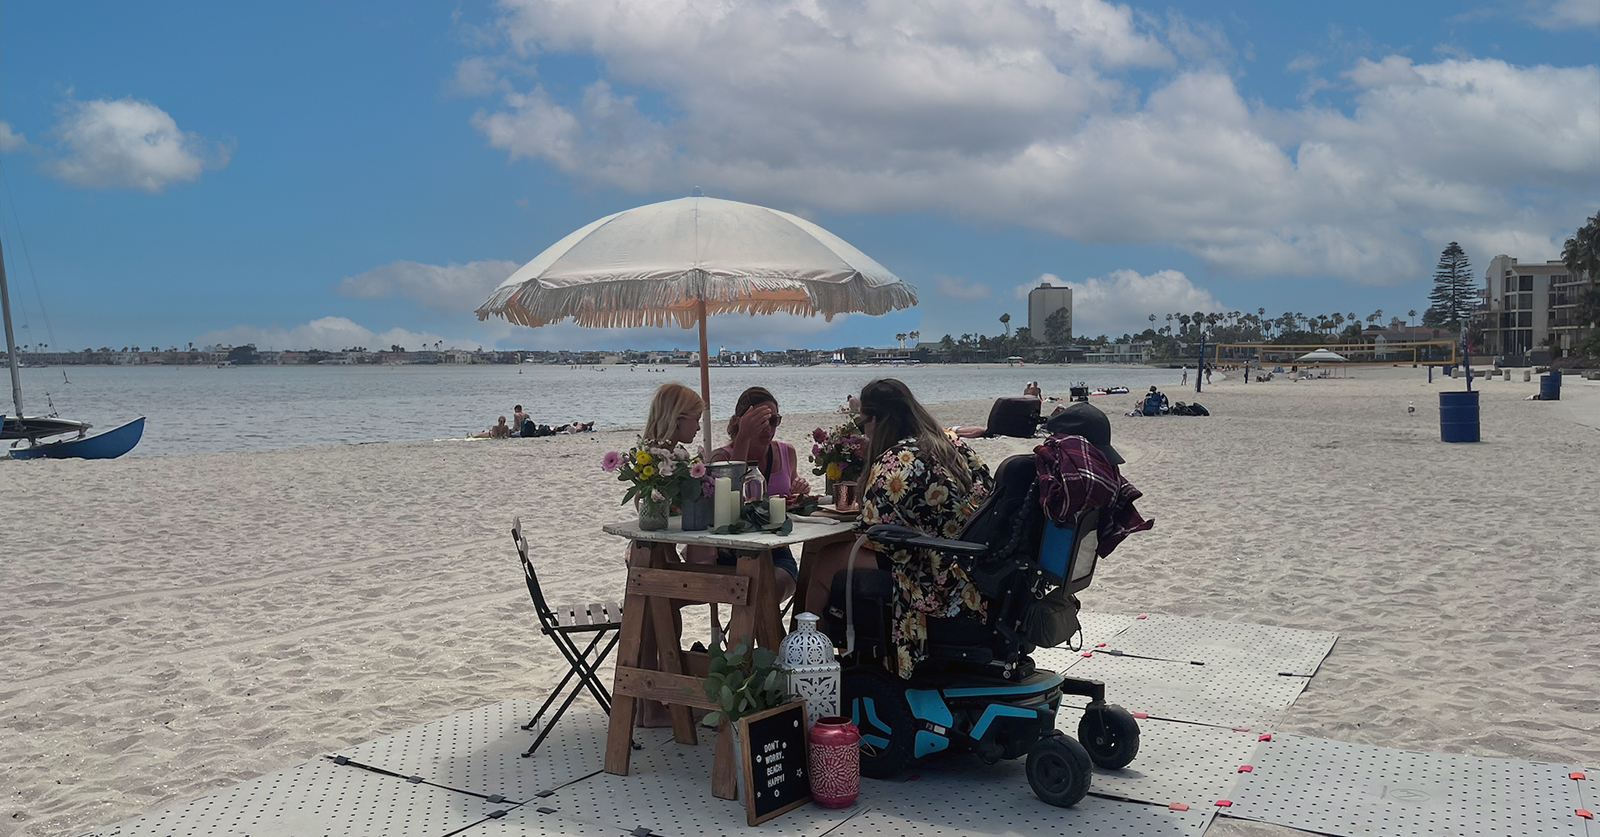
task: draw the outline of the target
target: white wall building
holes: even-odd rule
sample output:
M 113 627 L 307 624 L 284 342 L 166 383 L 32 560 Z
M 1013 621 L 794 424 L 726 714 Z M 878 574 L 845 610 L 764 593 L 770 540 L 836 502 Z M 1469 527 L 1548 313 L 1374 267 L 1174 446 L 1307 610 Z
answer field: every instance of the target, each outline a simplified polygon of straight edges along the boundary
M 1058 310 L 1065 309 L 1067 319 L 1066 342 L 1070 342 L 1072 331 L 1071 319 L 1072 315 L 1072 293 L 1070 287 L 1041 284 L 1028 293 L 1028 326 L 1034 340 L 1040 343 L 1045 343 L 1045 321 Z

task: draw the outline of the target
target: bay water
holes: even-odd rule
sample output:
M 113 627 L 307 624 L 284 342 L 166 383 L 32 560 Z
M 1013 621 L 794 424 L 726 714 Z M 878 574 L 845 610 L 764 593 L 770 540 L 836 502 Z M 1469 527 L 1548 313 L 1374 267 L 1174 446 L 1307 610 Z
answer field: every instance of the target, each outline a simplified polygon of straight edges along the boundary
M 29 415 L 45 415 L 52 409 L 63 417 L 93 422 L 98 433 L 142 415 L 148 417 L 144 438 L 130 456 L 156 456 L 350 443 L 458 438 L 488 428 L 520 402 L 539 424 L 594 421 L 597 429 L 642 427 L 652 391 L 666 381 L 679 381 L 699 390 L 697 367 L 519 365 L 47 367 L 22 369 L 24 407 Z M 867 382 L 879 377 L 900 377 L 925 404 L 1020 395 L 1026 382 L 1038 380 L 1046 395 L 1066 399 L 1069 387 L 1082 381 L 1091 387 L 1127 386 L 1136 393 L 1153 385 L 1175 390 L 1181 374 L 1178 370 L 1077 365 L 932 364 L 895 366 L 716 367 L 711 370 L 712 417 L 726 421 L 741 390 L 757 384 L 773 391 L 784 413 L 832 412 Z M 1124 410 L 1136 395 L 1096 399 L 1103 410 Z M 800 440 L 810 428 L 784 428 L 779 438 Z M 6 398 L 0 412 L 12 412 Z

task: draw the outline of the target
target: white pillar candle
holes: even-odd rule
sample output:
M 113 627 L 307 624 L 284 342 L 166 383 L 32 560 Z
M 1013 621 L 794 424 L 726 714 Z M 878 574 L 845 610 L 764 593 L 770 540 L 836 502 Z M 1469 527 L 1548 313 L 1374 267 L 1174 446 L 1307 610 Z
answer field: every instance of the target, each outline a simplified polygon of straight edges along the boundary
M 769 521 L 771 525 L 777 526 L 783 523 L 786 517 L 786 497 L 779 495 L 772 495 L 768 500 Z
M 731 503 L 732 493 L 731 480 L 726 477 L 719 477 L 715 479 L 713 516 L 713 528 L 720 528 L 731 524 L 733 512 Z

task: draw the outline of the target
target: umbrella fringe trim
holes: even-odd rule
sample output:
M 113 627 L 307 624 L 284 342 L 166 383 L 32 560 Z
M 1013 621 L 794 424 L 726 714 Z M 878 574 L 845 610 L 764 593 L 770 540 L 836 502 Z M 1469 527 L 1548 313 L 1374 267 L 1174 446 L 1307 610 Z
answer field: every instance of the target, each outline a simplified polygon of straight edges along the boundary
M 698 269 L 667 279 L 632 279 L 550 287 L 538 279 L 497 289 L 475 313 L 481 321 L 496 314 L 513 323 L 534 327 L 570 319 L 582 326 L 605 328 L 661 326 L 671 321 L 686 329 L 697 324 L 695 302 L 703 293 L 708 315 L 727 313 L 821 315 L 830 321 L 835 314 L 855 312 L 876 315 L 917 304 L 915 289 L 902 281 L 877 286 L 859 272 L 842 281 L 750 276 L 710 276 Z M 787 299 L 754 299 L 750 296 L 773 291 L 800 291 L 804 296 Z

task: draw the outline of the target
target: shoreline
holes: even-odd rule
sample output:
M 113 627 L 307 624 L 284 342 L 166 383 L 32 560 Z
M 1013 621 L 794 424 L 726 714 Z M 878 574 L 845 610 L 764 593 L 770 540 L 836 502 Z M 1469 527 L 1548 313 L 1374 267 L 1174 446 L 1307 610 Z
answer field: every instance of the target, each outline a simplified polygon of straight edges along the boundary
M 0 834 L 65 835 L 118 821 L 400 729 L 510 697 L 539 698 L 558 680 L 565 663 L 539 632 L 507 533 L 513 515 L 522 516 L 546 590 L 558 600 L 608 600 L 621 594 L 623 542 L 599 533 L 600 524 L 628 517 L 618 484 L 598 469 L 601 454 L 632 441 L 632 431 L 616 430 L 508 444 L 369 443 L 12 467 L 0 577 L 0 623 L 8 632 L 0 786 L 6 788 Z M 1198 395 L 1211 417 L 1126 418 L 1132 395 L 1101 397 L 1129 480 L 1145 494 L 1138 508 L 1158 522 L 1107 558 L 1082 601 L 1091 612 L 1168 613 L 1339 632 L 1340 641 L 1278 730 L 1360 743 L 1600 767 L 1600 651 L 1590 642 L 1600 605 L 1587 586 L 1600 571 L 1600 528 L 1594 520 L 1591 485 L 1600 436 L 1573 418 L 1600 404 L 1600 382 L 1571 381 L 1559 404 L 1522 401 L 1538 384 L 1483 382 L 1481 444 L 1441 444 L 1435 392 L 1461 384 L 1385 374 L 1293 384 L 1217 382 Z M 929 405 L 941 424 L 983 422 L 990 399 Z M 840 413 L 794 413 L 779 436 L 795 444 Z M 973 442 L 990 467 L 1034 442 L 1000 438 Z M 1212 827 L 1218 836 L 1290 834 L 1231 820 Z M 688 632 L 704 631 L 704 612 L 689 615 Z

